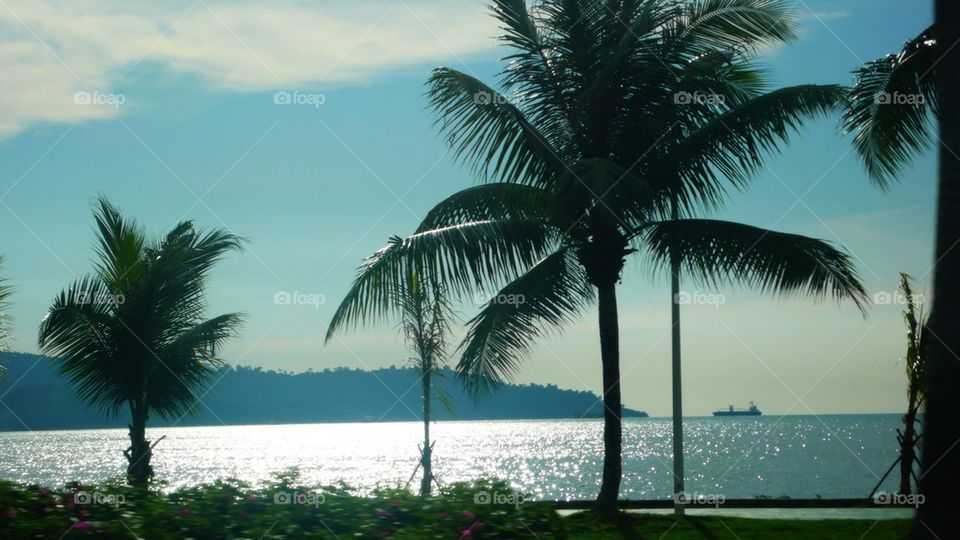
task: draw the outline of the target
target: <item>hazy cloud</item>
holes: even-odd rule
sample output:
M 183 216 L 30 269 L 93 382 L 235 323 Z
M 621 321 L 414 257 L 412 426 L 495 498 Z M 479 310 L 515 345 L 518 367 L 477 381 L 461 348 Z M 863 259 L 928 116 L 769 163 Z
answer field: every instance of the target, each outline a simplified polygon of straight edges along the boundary
M 36 122 L 70 122 L 115 117 L 132 101 L 112 93 L 132 67 L 153 64 L 198 77 L 219 90 L 245 92 L 295 87 L 299 85 L 356 83 L 369 80 L 386 71 L 429 62 L 455 61 L 457 57 L 492 47 L 496 28 L 483 3 L 464 0 L 328 0 L 308 3 L 296 0 L 277 0 L 267 3 L 222 0 L 159 2 L 116 2 L 96 0 L 81 3 L 58 0 L 7 0 L 0 9 L 0 63 L 5 71 L 0 83 L 0 136 L 11 135 Z

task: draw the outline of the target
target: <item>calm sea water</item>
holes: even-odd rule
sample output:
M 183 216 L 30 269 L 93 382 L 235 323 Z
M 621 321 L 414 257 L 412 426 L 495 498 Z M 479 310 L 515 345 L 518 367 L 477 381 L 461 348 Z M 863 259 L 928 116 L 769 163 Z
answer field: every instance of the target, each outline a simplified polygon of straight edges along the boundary
M 816 497 L 865 497 L 897 456 L 895 430 L 900 423 L 897 415 L 834 415 L 743 418 L 695 418 L 685 419 L 687 491 L 730 498 L 765 496 Z M 303 479 L 310 484 L 331 484 L 341 481 L 364 490 L 405 484 L 417 465 L 422 425 L 411 423 L 324 424 L 157 428 L 147 431 L 151 440 L 166 436 L 154 452 L 154 471 L 173 488 L 232 476 L 257 485 L 289 467 L 298 467 Z M 441 422 L 431 428 L 435 441 L 435 473 L 443 483 L 485 477 L 499 477 L 539 499 L 588 499 L 594 497 L 600 483 L 602 422 L 598 420 Z M 116 476 L 125 469 L 122 451 L 127 445 L 126 430 L 79 430 L 0 433 L 0 478 L 58 486 L 67 481 L 96 482 Z M 631 419 L 624 422 L 624 479 L 621 493 L 624 498 L 671 498 L 671 425 L 669 419 Z M 893 491 L 896 480 L 893 475 L 882 488 Z

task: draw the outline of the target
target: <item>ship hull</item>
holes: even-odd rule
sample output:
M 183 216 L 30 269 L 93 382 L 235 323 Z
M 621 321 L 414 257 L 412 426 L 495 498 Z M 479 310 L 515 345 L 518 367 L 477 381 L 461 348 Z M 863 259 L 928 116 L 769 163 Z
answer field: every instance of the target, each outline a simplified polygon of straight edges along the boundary
M 758 411 L 717 411 L 713 412 L 714 417 L 743 416 L 760 416 L 763 414 Z

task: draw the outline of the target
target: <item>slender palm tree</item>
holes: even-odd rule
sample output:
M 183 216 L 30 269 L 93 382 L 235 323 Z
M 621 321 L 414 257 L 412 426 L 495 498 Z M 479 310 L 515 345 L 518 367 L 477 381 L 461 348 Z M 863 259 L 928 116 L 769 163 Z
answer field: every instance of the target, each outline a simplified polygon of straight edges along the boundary
M 698 211 L 720 207 L 729 187 L 744 187 L 761 167 L 765 152 L 776 149 L 803 120 L 835 109 L 845 92 L 840 87 L 805 85 L 766 92 L 763 72 L 749 61 L 757 46 L 793 38 L 788 3 L 775 0 L 709 0 L 680 4 L 668 1 L 626 2 L 543 0 L 528 10 L 523 0 L 494 1 L 494 13 L 504 32 L 502 39 L 512 50 L 502 80 L 505 94 L 470 76 L 446 67 L 433 72 L 428 94 L 450 145 L 486 182 L 444 199 L 429 213 L 413 236 L 394 239 L 364 263 L 354 284 L 334 316 L 329 331 L 360 320 L 377 320 L 391 311 L 386 293 L 410 269 L 445 283 L 455 295 L 500 288 L 496 297 L 523 298 L 523 303 L 490 302 L 469 322 L 458 370 L 468 387 L 481 394 L 512 375 L 537 338 L 572 321 L 587 307 L 597 302 L 603 384 L 605 457 L 598 506 L 614 508 L 620 488 L 622 441 L 619 348 L 616 288 L 627 256 L 641 251 L 659 268 L 678 271 L 710 286 L 733 280 L 765 291 L 851 298 L 861 306 L 865 295 L 848 256 L 825 242 L 747 225 L 693 217 Z
M 404 288 L 396 293 L 395 302 L 401 313 L 401 328 L 408 346 L 415 355 L 409 361 L 421 379 L 423 426 L 424 437 L 421 458 L 422 475 L 420 495 L 426 497 L 430 495 L 433 481 L 432 456 L 432 444 L 430 436 L 431 411 L 434 394 L 433 379 L 441 376 L 446 357 L 448 340 L 454 315 L 451 304 L 447 299 L 442 286 L 436 282 L 425 283 L 414 273 L 408 276 Z M 438 386 L 436 396 L 449 405 L 449 401 Z
M 12 286 L 8 285 L 6 279 L 0 277 L 0 352 L 6 352 L 8 343 L 12 336 L 12 331 L 10 323 L 10 318 L 7 312 L 9 308 L 9 299 L 13 291 Z M 0 362 L 0 376 L 4 373 L 5 367 Z M 0 255 L 0 268 L 2 268 L 3 259 Z
M 104 198 L 100 198 L 94 212 L 98 239 L 94 272 L 73 282 L 57 296 L 40 326 L 39 345 L 44 352 L 56 356 L 61 374 L 67 377 L 81 397 L 115 418 L 126 407 L 130 414 L 129 434 L 131 445 L 124 453 L 128 461 L 127 476 L 132 485 L 144 485 L 152 475 L 151 459 L 152 447 L 144 432 L 151 414 L 177 419 L 197 408 L 199 391 L 223 362 L 217 355 L 224 341 L 235 335 L 241 323 L 241 314 L 231 313 L 204 320 L 206 278 L 212 268 L 227 252 L 241 249 L 242 239 L 219 229 L 200 231 L 189 221 L 179 223 L 166 236 L 152 241 L 137 223 L 124 217 Z
M 912 494 L 912 480 L 917 436 L 916 425 L 925 394 L 927 363 L 925 326 L 926 322 L 922 300 L 916 296 L 911 285 L 911 278 L 907 273 L 900 273 L 900 290 L 905 299 L 904 319 L 907 329 L 907 350 L 905 359 L 907 380 L 907 411 L 903 418 L 904 431 L 901 437 L 900 471 L 901 475 L 899 493 Z
M 960 368 L 955 351 L 960 350 L 960 289 L 954 277 L 960 272 L 960 253 L 955 249 L 960 240 L 960 115 L 956 100 L 960 92 L 960 53 L 954 45 L 960 40 L 960 3 L 949 0 L 936 0 L 934 24 L 905 45 L 899 52 L 868 63 L 856 72 L 857 82 L 850 94 L 843 126 L 855 134 L 854 147 L 860 156 L 871 179 L 881 187 L 886 187 L 900 175 L 908 164 L 936 138 L 939 143 L 939 178 L 933 288 L 935 297 L 926 330 L 927 378 L 924 414 L 924 442 L 919 489 L 926 501 L 918 510 L 912 538 L 938 538 L 957 530 L 960 525 L 953 510 L 954 479 L 960 476 L 960 455 L 955 452 L 956 441 L 960 439 L 959 393 Z M 939 120 L 939 135 L 934 131 Z

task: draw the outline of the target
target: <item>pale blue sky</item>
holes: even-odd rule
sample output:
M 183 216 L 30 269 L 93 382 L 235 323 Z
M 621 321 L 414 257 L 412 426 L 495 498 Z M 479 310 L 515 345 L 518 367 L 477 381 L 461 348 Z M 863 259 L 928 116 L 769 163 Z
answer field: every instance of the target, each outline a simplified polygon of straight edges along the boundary
M 408 233 L 436 200 L 474 182 L 468 170 L 452 162 L 426 108 L 423 84 L 432 66 L 447 65 L 492 80 L 504 52 L 491 38 L 497 30 L 479 2 L 399 0 L 304 2 L 207 2 L 130 3 L 118 9 L 103 1 L 78 2 L 54 9 L 52 1 L 9 1 L 0 14 L 0 93 L 0 252 L 6 260 L 3 272 L 17 287 L 13 310 L 16 350 L 35 351 L 36 327 L 53 296 L 76 276 L 89 270 L 93 238 L 90 206 L 99 192 L 158 234 L 186 216 L 205 226 L 221 226 L 252 240 L 246 253 L 230 257 L 211 277 L 211 312 L 244 311 L 249 317 L 243 337 L 231 343 L 225 355 L 232 362 L 296 371 L 336 366 L 377 367 L 398 363 L 408 355 L 390 326 L 351 334 L 325 348 L 321 340 L 329 317 L 347 288 L 360 261 L 393 235 Z M 752 399 L 771 413 L 898 411 L 904 400 L 900 305 L 877 305 L 864 319 L 853 306 L 765 298 L 731 288 L 720 306 L 689 306 L 684 313 L 686 411 L 693 415 Z M 932 153 L 919 160 L 887 194 L 871 187 L 833 118 L 807 127 L 782 156 L 774 157 L 749 191 L 735 196 L 723 217 L 834 241 L 850 250 L 871 293 L 895 289 L 899 270 L 914 274 L 924 289 L 930 278 L 935 166 Z M 805 34 L 799 43 L 769 51 L 765 60 L 780 84 L 851 83 L 851 69 L 893 50 L 931 23 L 931 3 L 926 0 L 796 1 Z M 648 269 L 638 261 L 629 263 L 620 295 L 625 404 L 660 415 L 669 413 L 669 294 L 664 279 L 651 279 Z M 517 379 L 599 391 L 601 373 L 593 313 L 563 335 L 543 342 Z M 277 90 L 324 95 L 320 106 L 273 104 Z M 276 305 L 273 298 L 279 290 L 324 296 L 323 305 Z M 122 96 L 121 106 L 76 104 L 75 92 L 90 92 L 94 100 Z

